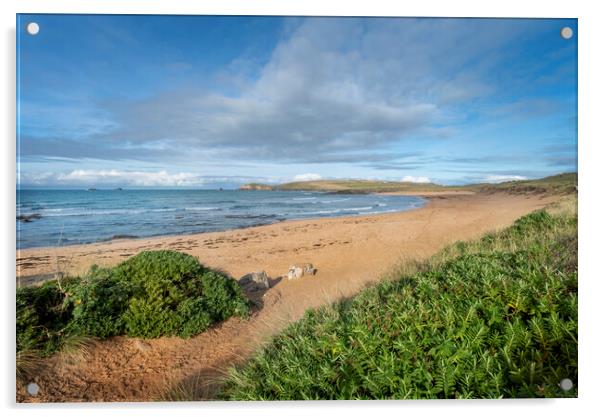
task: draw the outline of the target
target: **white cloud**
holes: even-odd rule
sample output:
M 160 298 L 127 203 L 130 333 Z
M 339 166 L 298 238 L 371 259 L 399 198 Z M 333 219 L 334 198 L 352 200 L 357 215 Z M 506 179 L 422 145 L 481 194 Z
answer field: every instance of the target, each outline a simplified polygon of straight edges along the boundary
M 170 173 L 166 170 L 154 171 L 141 171 L 112 169 L 108 170 L 82 169 L 78 169 L 67 172 L 54 173 L 50 172 L 26 173 L 20 172 L 20 184 L 41 186 L 50 185 L 57 185 L 91 187 L 114 187 L 119 186 L 142 187 L 211 187 L 217 184 L 233 185 L 251 182 L 274 183 L 281 181 L 277 178 L 234 176 L 205 176 L 191 172 Z
M 314 173 L 304 173 L 306 174 L 301 174 L 294 176 L 293 181 L 312 181 L 321 180 L 322 176 L 318 174 Z
M 519 175 L 487 175 L 483 180 L 483 182 L 492 183 L 499 183 L 509 181 L 524 180 L 528 179 L 527 177 Z
M 61 173 L 56 176 L 56 180 L 61 183 L 70 184 L 120 184 L 134 186 L 187 186 L 204 185 L 204 180 L 196 174 L 185 172 L 171 174 L 164 170 L 155 172 L 111 170 L 86 170 L 80 169 L 65 173 Z
M 428 177 L 424 176 L 411 176 L 407 175 L 409 176 L 405 176 L 400 180 L 403 182 L 426 183 L 430 183 L 431 181 Z
M 493 22 L 454 20 L 412 20 L 406 26 L 395 19 L 368 20 L 311 18 L 299 21 L 278 43 L 257 78 L 248 79 L 235 94 L 221 94 L 217 84 L 214 91 L 204 91 L 193 88 L 155 95 L 139 101 L 110 103 L 106 110 L 113 114 L 120 128 L 100 137 L 103 143 L 121 144 L 125 138 L 132 148 L 144 147 L 145 152 L 156 142 L 184 152 L 190 158 L 201 159 L 209 149 L 218 150 L 230 157 L 244 155 L 249 159 L 305 162 L 330 162 L 344 156 L 348 162 L 361 162 L 398 142 L 421 134 L 437 137 L 448 128 L 439 124 L 450 120 L 449 107 L 451 103 L 463 102 L 491 94 L 494 88 L 483 78 L 496 59 L 491 54 L 477 66 L 467 64 L 519 35 L 526 25 L 517 24 L 518 28 L 508 34 L 504 25 Z M 166 158 L 164 152 L 148 158 Z M 432 33 L 446 33 L 433 40 Z

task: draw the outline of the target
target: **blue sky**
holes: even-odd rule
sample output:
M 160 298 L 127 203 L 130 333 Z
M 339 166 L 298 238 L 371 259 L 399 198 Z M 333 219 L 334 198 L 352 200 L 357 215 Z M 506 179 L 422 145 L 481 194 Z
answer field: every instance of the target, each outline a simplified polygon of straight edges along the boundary
M 577 170 L 577 23 L 576 19 L 472 19 L 338 18 L 165 16 L 18 15 L 18 174 L 21 187 L 186 187 L 201 188 L 234 187 L 251 180 L 271 183 L 318 178 L 370 178 L 451 184 L 533 178 Z M 24 30 L 30 21 L 38 22 L 41 31 L 33 37 Z M 568 25 L 576 34 L 569 40 L 560 37 L 560 30 Z

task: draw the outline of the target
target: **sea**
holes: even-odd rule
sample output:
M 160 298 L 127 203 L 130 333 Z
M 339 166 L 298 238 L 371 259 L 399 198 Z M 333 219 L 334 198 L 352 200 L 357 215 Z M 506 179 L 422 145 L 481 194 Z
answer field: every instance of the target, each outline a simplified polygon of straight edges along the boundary
M 287 220 L 377 214 L 411 210 L 424 206 L 425 200 L 419 197 L 370 194 L 339 194 L 324 192 L 286 191 L 253 191 L 231 190 L 102 190 L 17 190 L 17 216 L 39 215 L 27 222 L 17 219 L 17 249 L 37 247 L 58 246 L 108 241 L 121 238 L 139 238 L 163 235 L 179 235 L 218 231 L 270 224 Z

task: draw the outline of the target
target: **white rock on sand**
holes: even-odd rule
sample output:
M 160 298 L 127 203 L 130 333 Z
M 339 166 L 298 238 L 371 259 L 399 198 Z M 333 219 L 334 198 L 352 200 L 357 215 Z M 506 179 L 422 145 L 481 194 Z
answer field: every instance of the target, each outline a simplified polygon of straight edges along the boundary
M 287 276 L 289 280 L 301 278 L 303 275 L 303 269 L 300 267 L 293 265 L 289 267 L 288 271 Z
M 305 275 L 315 275 L 316 270 L 311 263 L 307 263 L 302 266 L 298 266 L 294 265 L 290 266 L 288 271 L 287 276 L 289 280 L 296 279 L 300 278 Z

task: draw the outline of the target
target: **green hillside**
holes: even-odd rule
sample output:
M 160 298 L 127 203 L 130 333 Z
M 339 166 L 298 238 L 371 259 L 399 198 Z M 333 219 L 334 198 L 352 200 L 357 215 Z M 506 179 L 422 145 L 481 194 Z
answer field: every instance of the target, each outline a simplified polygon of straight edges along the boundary
M 285 183 L 276 186 L 253 183 L 240 186 L 244 190 L 323 191 L 327 192 L 348 193 L 414 192 L 461 191 L 488 192 L 529 193 L 556 194 L 567 194 L 575 191 L 577 183 L 577 173 L 566 173 L 539 179 L 505 182 L 497 184 L 474 184 L 458 186 L 447 186 L 431 183 L 398 182 L 392 181 L 357 180 L 350 179 L 346 180 L 322 180 Z

